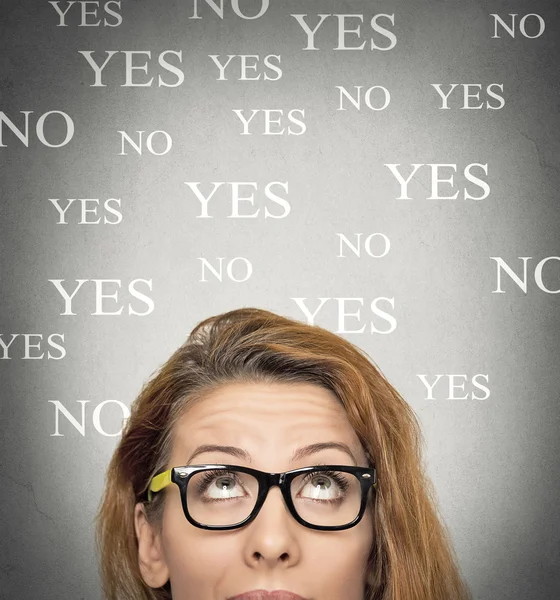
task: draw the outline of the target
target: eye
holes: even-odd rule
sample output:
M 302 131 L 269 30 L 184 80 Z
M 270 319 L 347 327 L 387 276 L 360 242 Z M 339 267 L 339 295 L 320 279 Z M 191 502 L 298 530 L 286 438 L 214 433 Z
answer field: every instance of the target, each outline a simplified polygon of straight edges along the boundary
M 320 500 L 333 501 L 344 497 L 349 485 L 343 473 L 331 471 L 326 471 L 322 472 L 309 473 L 303 480 L 298 496 L 315 500 Z
M 197 495 L 204 496 L 214 499 L 226 499 L 240 497 L 245 495 L 243 488 L 236 474 L 222 471 L 218 472 L 213 471 L 204 473 L 203 478 L 197 483 Z

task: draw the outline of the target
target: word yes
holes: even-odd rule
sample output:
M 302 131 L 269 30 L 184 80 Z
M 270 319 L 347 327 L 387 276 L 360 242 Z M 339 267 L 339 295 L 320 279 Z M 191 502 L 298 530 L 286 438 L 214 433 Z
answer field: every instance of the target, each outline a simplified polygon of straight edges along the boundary
M 442 179 L 439 171 L 443 168 L 449 168 L 456 172 L 457 168 L 457 164 L 412 164 L 413 169 L 409 176 L 405 179 L 399 170 L 400 164 L 385 164 L 396 178 L 401 187 L 401 195 L 396 199 L 411 199 L 408 195 L 408 185 L 413 177 L 420 168 L 428 166 L 431 170 L 431 195 L 427 199 L 434 200 L 444 200 L 457 199 L 459 195 L 459 190 L 453 196 L 445 196 L 441 195 L 440 184 L 448 184 L 453 185 L 453 174 L 447 179 Z M 472 168 L 477 167 L 483 170 L 485 174 L 488 174 L 487 164 L 472 163 L 465 167 L 464 172 L 465 178 L 479 187 L 484 191 L 483 196 L 473 196 L 464 188 L 464 199 L 483 200 L 490 194 L 490 187 L 486 182 L 475 176 L 471 172 Z
M 284 111 L 280 109 L 269 110 L 265 109 L 261 110 L 257 109 L 253 109 L 247 119 L 243 114 L 245 112 L 241 109 L 233 109 L 233 111 L 239 118 L 243 125 L 243 132 L 239 135 L 253 135 L 249 131 L 249 125 L 256 115 L 260 113 L 264 115 L 264 123 L 260 125 L 264 128 L 263 135 L 283 135 L 286 129 L 283 125 L 282 119 L 284 115 Z M 302 135 L 306 130 L 306 126 L 304 122 L 299 119 L 295 118 L 294 114 L 299 113 L 303 119 L 304 115 L 304 109 L 291 109 L 287 115 L 288 121 L 297 127 L 293 130 L 289 124 L 287 130 L 288 135 Z
M 347 329 L 346 319 L 350 317 L 361 321 L 360 308 L 355 312 L 347 312 L 347 302 L 357 302 L 362 306 L 364 302 L 364 298 L 326 298 L 317 298 L 320 302 L 319 306 L 312 313 L 305 304 L 306 298 L 292 298 L 307 318 L 308 324 L 314 325 L 314 320 L 325 304 L 331 300 L 335 300 L 336 304 L 336 311 L 338 324 L 338 328 L 335 333 L 364 333 L 366 329 L 366 323 L 359 329 Z M 370 306 L 371 311 L 375 316 L 379 317 L 390 325 L 389 329 L 378 329 L 373 322 L 369 322 L 370 329 L 369 333 L 390 334 L 397 328 L 397 321 L 392 315 L 379 308 L 378 304 L 381 302 L 387 302 L 394 310 L 394 298 L 379 297 L 372 300 Z
M 49 279 L 63 298 L 65 307 L 63 312 L 59 314 L 63 316 L 70 315 L 77 315 L 72 310 L 72 301 L 84 283 L 91 281 L 95 288 L 95 312 L 90 313 L 95 316 L 106 316 L 121 315 L 124 307 L 122 305 L 118 311 L 107 312 L 103 308 L 103 301 L 109 299 L 118 301 L 118 290 L 111 294 L 107 294 L 107 285 L 116 284 L 117 288 L 121 287 L 121 279 L 76 279 L 77 285 L 71 294 L 68 293 L 62 284 L 66 280 L 62 279 Z M 136 289 L 136 284 L 141 283 L 147 284 L 148 289 L 152 291 L 152 280 L 136 279 L 129 283 L 128 287 L 128 291 L 130 295 L 144 303 L 149 308 L 144 312 L 139 312 L 133 309 L 129 303 L 128 308 L 128 314 L 132 315 L 145 316 L 153 312 L 155 306 L 152 299 Z
M 221 81 L 227 80 L 225 73 L 226 68 L 232 63 L 232 67 L 229 70 L 230 73 L 235 64 L 239 63 L 240 76 L 236 78 L 240 81 L 253 81 L 260 80 L 262 74 L 264 80 L 276 81 L 282 77 L 282 71 L 280 67 L 281 55 L 268 55 L 263 58 L 264 66 L 275 73 L 277 77 L 271 77 L 266 71 L 263 73 L 259 72 L 259 63 L 260 59 L 259 55 L 227 55 L 227 60 L 223 65 L 220 59 L 220 55 L 208 55 L 216 65 L 220 72 L 220 76 L 216 80 Z M 249 74 L 249 70 L 259 74 L 257 75 Z M 272 59 L 277 59 L 277 61 L 272 61 Z
M 239 214 L 239 208 L 240 202 L 248 202 L 254 205 L 254 196 L 250 189 L 258 190 L 258 182 L 212 182 L 213 188 L 209 195 L 205 196 L 199 189 L 200 182 L 184 182 L 189 187 L 201 203 L 202 212 L 196 218 L 214 218 L 208 214 L 208 204 L 218 189 L 225 185 L 230 185 L 230 195 L 232 214 L 227 218 L 258 218 L 261 208 L 250 214 Z M 271 182 L 266 185 L 264 192 L 265 197 L 284 207 L 284 214 L 276 215 L 268 211 L 268 209 L 265 205 L 265 218 L 284 218 L 290 213 L 291 207 L 288 201 L 272 192 L 272 187 L 281 187 L 288 193 L 288 182 Z M 241 196 L 242 193 L 249 194 L 248 196 Z M 242 192 L 242 185 L 247 189 Z
M 114 63 L 113 56 L 119 55 L 115 60 L 121 66 L 118 60 L 123 53 L 124 55 L 125 83 L 120 87 L 150 87 L 154 80 L 154 76 L 147 80 L 136 72 L 140 71 L 147 75 L 149 68 L 149 64 L 146 58 L 151 61 L 152 55 L 150 50 L 126 51 L 119 51 L 111 50 L 106 52 L 107 56 L 104 61 L 99 65 L 93 57 L 94 51 L 78 51 L 86 60 L 93 70 L 95 75 L 94 82 L 90 87 L 106 87 L 102 79 L 102 75 L 109 62 Z M 168 62 L 167 55 L 177 56 L 179 64 L 182 62 L 182 51 L 165 50 L 158 55 L 158 64 L 165 70 L 175 75 L 177 81 L 171 82 L 167 82 L 158 74 L 158 87 L 176 87 L 180 85 L 184 82 L 184 74 L 182 70 L 176 66 Z M 133 64 L 138 62 L 144 57 L 144 61 L 140 64 Z M 139 82 L 139 78 L 145 80 Z M 136 78 L 135 82 L 132 78 Z
M 44 356 L 44 351 L 39 355 L 32 355 L 32 349 L 36 349 L 41 350 L 41 345 L 43 338 L 43 334 L 11 334 L 11 341 L 4 341 L 3 336 L 5 334 L 0 334 L 0 348 L 2 353 L 0 359 L 11 361 L 12 357 L 8 355 L 11 347 L 13 351 L 17 348 L 20 353 L 22 349 L 19 342 L 23 342 L 23 354 L 22 359 L 42 359 Z M 47 344 L 52 348 L 58 350 L 59 354 L 55 355 L 51 354 L 50 349 L 47 352 L 47 358 L 57 360 L 63 359 L 66 354 L 65 348 L 53 340 L 58 337 L 60 341 L 64 342 L 64 334 L 53 333 L 49 335 L 47 339 Z M 39 338 L 34 344 L 32 338 Z M 14 344 L 14 340 L 18 341 Z
M 456 391 L 465 392 L 465 385 L 469 378 L 464 374 L 439 374 L 435 376 L 435 380 L 430 384 L 425 374 L 418 374 L 417 376 L 427 388 L 427 395 L 426 400 L 434 400 L 433 391 L 437 384 L 440 391 L 444 383 L 444 379 L 447 378 L 446 399 L 451 400 L 464 400 L 469 399 L 469 394 L 462 396 L 455 396 Z M 488 374 L 476 374 L 471 378 L 472 387 L 482 391 L 486 395 L 482 396 L 475 395 L 474 391 L 471 391 L 470 399 L 481 400 L 485 400 L 490 397 L 490 389 L 481 383 L 478 379 L 485 379 L 487 384 L 489 380 Z M 438 385 L 441 379 L 442 383 Z
M 361 38 L 361 26 L 365 17 L 361 14 L 318 14 L 319 22 L 312 30 L 305 20 L 308 14 L 291 14 L 307 35 L 307 45 L 303 50 L 317 50 L 314 44 L 315 40 L 315 35 L 324 22 L 330 17 L 334 17 L 337 21 L 337 40 L 338 44 L 333 50 L 363 50 L 366 46 L 365 40 L 359 45 L 353 45 L 357 42 L 353 39 L 349 40 L 348 36 L 357 36 L 359 41 Z M 379 24 L 378 21 L 381 18 L 388 19 L 394 27 L 394 14 L 375 14 L 370 21 L 370 25 L 373 31 L 387 38 L 391 43 L 387 46 L 379 46 L 371 36 L 370 40 L 369 49 L 374 50 L 386 51 L 390 50 L 396 46 L 397 40 L 395 34 Z M 353 25 L 357 25 L 354 29 L 350 29 L 352 19 L 354 19 Z
M 69 224 L 65 219 L 66 213 L 71 206 L 75 203 L 81 204 L 81 219 L 78 224 L 98 224 L 102 221 L 100 216 L 97 220 L 88 220 L 88 214 L 98 216 L 99 199 L 84 198 L 78 199 L 67 199 L 68 203 L 64 209 L 59 205 L 60 199 L 48 199 L 55 207 L 60 215 L 57 224 Z M 115 220 L 110 220 L 105 213 L 103 219 L 103 223 L 113 225 L 122 222 L 122 213 L 111 205 L 111 203 L 121 206 L 121 199 L 113 198 L 105 200 L 103 207 L 106 212 L 115 216 Z
M 454 99 L 460 93 L 458 89 L 456 93 L 453 91 L 461 85 L 463 92 L 462 96 L 463 104 L 462 109 L 481 109 L 485 108 L 489 109 L 498 110 L 502 108 L 505 104 L 504 98 L 493 90 L 492 87 L 499 88 L 503 93 L 503 84 L 493 83 L 486 87 L 486 91 L 487 95 L 494 99 L 498 100 L 499 106 L 494 106 L 487 99 L 485 107 L 484 102 L 474 105 L 470 102 L 473 98 L 476 102 L 480 102 L 480 93 L 482 89 L 482 84 L 450 84 L 451 87 L 446 94 L 442 89 L 442 84 L 431 84 L 443 100 L 440 109 L 450 109 L 448 102 L 449 96 L 453 94 Z
M 74 4 L 80 5 L 81 9 L 81 20 L 79 26 L 84 27 L 88 26 L 93 27 L 101 26 L 101 18 L 94 22 L 88 21 L 88 17 L 98 18 L 98 9 L 101 2 L 88 0 L 80 0 L 79 2 L 73 1 L 66 2 L 67 6 L 63 11 L 58 5 L 62 3 L 58 1 L 49 1 L 59 16 L 59 23 L 56 27 L 68 27 L 64 19 Z M 116 27 L 122 23 L 122 16 L 109 6 L 112 5 L 116 6 L 120 12 L 121 4 L 120 0 L 110 0 L 103 5 L 104 12 L 116 19 L 110 23 L 105 17 L 103 20 L 103 26 Z M 76 11 L 77 8 L 72 10 L 73 15 Z

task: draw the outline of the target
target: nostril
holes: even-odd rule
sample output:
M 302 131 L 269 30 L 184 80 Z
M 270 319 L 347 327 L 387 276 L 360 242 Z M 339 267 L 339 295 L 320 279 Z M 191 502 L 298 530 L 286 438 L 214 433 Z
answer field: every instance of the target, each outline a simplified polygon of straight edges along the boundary
M 283 552 L 279 557 L 279 561 L 284 563 L 289 561 L 290 559 L 290 554 L 287 552 Z M 260 562 L 260 561 L 265 559 L 264 555 L 258 551 L 254 551 L 253 556 L 254 560 Z

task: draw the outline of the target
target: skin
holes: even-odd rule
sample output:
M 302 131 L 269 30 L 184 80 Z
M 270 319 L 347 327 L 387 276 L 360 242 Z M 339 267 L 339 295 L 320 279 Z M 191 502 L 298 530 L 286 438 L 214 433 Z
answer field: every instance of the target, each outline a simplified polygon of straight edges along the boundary
M 135 507 L 135 527 L 139 545 L 139 565 L 144 582 L 151 587 L 160 587 L 170 579 L 174 600 L 224 600 L 250 590 L 288 590 L 310 600 L 363 600 L 367 559 L 373 540 L 373 524 L 371 511 L 367 509 L 359 525 L 344 531 L 316 531 L 300 525 L 289 513 L 278 487 L 272 487 L 257 518 L 245 527 L 231 531 L 206 531 L 190 525 L 183 513 L 178 485 L 172 484 L 166 489 L 162 533 L 147 523 L 141 502 Z M 359 466 L 367 466 L 366 456 L 341 404 L 332 392 L 313 384 L 249 384 L 233 383 L 220 388 L 187 410 L 174 429 L 172 455 L 167 468 L 186 465 L 196 448 L 204 443 L 242 447 L 250 456 L 250 462 L 219 451 L 207 451 L 194 457 L 190 464 L 221 463 L 242 465 L 269 472 L 281 472 L 296 468 L 321 464 L 355 465 L 353 459 L 343 450 L 335 448 L 324 449 L 292 463 L 291 458 L 296 449 L 320 442 L 341 442 L 349 446 Z

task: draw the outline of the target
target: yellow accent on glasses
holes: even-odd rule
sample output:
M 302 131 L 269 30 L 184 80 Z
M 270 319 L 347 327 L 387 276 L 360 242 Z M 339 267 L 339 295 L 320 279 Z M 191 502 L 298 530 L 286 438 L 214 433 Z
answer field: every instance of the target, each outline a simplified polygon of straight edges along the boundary
M 154 477 L 151 482 L 148 491 L 148 501 L 151 502 L 154 492 L 158 492 L 168 486 L 172 483 L 171 477 L 172 469 L 170 469 Z

